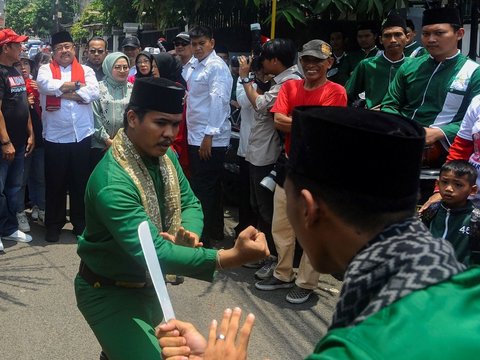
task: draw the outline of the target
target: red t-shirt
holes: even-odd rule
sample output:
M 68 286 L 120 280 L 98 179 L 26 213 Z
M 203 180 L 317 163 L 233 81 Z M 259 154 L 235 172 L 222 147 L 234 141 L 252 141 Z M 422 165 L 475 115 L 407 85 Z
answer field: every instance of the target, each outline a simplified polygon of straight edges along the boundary
M 327 82 L 321 86 L 313 90 L 306 90 L 304 87 L 305 80 L 289 80 L 282 85 L 274 105 L 270 111 L 273 113 L 280 113 L 291 116 L 294 107 L 307 105 L 328 106 L 342 106 L 346 107 L 347 103 L 347 95 L 344 87 L 336 83 L 327 80 Z M 291 137 L 290 133 L 285 133 L 285 150 L 288 155 L 290 149 Z

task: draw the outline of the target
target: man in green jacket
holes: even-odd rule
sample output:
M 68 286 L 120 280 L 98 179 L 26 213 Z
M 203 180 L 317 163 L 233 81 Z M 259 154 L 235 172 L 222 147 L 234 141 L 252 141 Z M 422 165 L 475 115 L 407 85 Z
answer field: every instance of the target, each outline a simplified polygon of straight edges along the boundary
M 203 215 L 199 201 L 194 195 L 173 152 L 170 148 L 177 134 L 182 117 L 185 90 L 174 82 L 160 78 L 136 79 L 125 114 L 124 127 L 117 133 L 110 148 L 94 170 L 88 183 L 85 197 L 86 211 L 86 229 L 78 241 L 78 253 L 81 259 L 80 269 L 74 283 L 78 307 L 91 327 L 108 358 L 112 360 L 159 360 L 160 350 L 153 328 L 164 318 L 148 274 L 143 252 L 138 237 L 138 225 L 144 221 L 148 221 L 159 261 L 164 273 L 189 276 L 212 282 L 216 269 L 236 267 L 246 262 L 257 260 L 269 255 L 264 235 L 251 226 L 239 235 L 234 248 L 222 251 L 201 248 L 196 246 L 203 227 Z
M 422 127 L 413 121 L 390 114 L 357 108 L 313 107 L 298 107 L 293 111 L 292 143 L 285 186 L 288 216 L 299 241 L 316 270 L 325 273 L 345 272 L 344 282 L 329 330 L 308 360 L 347 359 L 476 359 L 480 350 L 478 339 L 480 328 L 480 268 L 465 269 L 455 258 L 454 250 L 447 240 L 434 239 L 415 214 L 419 183 L 420 159 L 424 145 L 425 133 Z M 212 323 L 208 342 L 201 342 L 201 336 L 192 325 L 175 320 L 160 326 L 158 333 L 165 360 L 177 355 L 197 354 L 204 359 L 236 359 L 235 354 L 245 354 L 254 318 L 249 314 L 243 326 L 239 327 L 240 309 L 226 311 L 220 324 Z M 353 152 L 359 161 L 350 161 Z M 383 171 L 377 171 L 380 163 Z
M 464 35 L 458 10 L 454 8 L 432 8 L 424 11 L 422 23 L 422 41 L 430 56 L 423 56 L 401 66 L 389 87 L 381 106 L 382 111 L 402 115 L 421 124 L 426 129 L 426 145 L 430 145 L 438 141 L 447 149 L 451 144 L 458 131 L 467 108 L 474 96 L 480 93 L 480 65 L 464 56 L 457 47 L 458 42 Z
M 403 51 L 408 38 L 405 19 L 393 12 L 383 21 L 381 31 L 380 42 L 385 49 L 381 56 L 372 57 L 362 60 L 356 67 L 345 86 L 350 104 L 359 99 L 360 94 L 364 95 L 367 109 L 372 109 L 381 103 L 384 96 L 399 67 L 404 63 L 412 60 L 404 56 Z

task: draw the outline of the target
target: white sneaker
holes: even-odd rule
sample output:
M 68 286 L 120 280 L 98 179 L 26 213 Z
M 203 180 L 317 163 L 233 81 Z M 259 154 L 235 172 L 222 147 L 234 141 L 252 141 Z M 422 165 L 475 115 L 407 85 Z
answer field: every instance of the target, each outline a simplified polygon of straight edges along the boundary
M 38 213 L 38 223 L 43 224 L 45 223 L 45 210 L 40 210 L 39 208 Z
M 31 241 L 32 241 L 32 237 L 30 235 L 26 234 L 20 230 L 18 230 L 8 236 L 3 236 L 2 239 L 5 240 L 10 240 L 14 241 L 27 243 Z
M 23 211 L 16 214 L 16 215 L 18 223 L 18 229 L 24 232 L 28 232 L 30 231 L 30 227 L 27 216 L 25 212 L 26 211 Z
M 0 252 L 3 252 L 4 250 L 4 246 L 0 238 Z
M 32 212 L 31 214 L 32 220 L 37 221 L 39 218 L 39 207 L 36 205 L 35 204 L 32 208 Z

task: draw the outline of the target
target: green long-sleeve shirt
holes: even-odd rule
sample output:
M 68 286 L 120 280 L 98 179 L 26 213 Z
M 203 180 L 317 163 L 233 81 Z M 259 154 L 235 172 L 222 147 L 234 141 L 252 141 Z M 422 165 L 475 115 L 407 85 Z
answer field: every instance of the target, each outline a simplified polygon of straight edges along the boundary
M 480 333 L 480 301 L 480 267 L 475 267 L 454 276 L 448 280 L 415 292 L 397 301 L 355 326 L 335 329 L 329 332 L 318 344 L 314 352 L 306 360 L 342 360 L 347 359 L 364 360 L 368 359 L 383 360 L 427 359 L 446 360 L 457 359 L 468 360 L 478 359 L 480 348 L 478 337 Z
M 433 127 L 441 129 L 450 145 L 458 131 L 468 106 L 474 96 L 480 94 L 480 74 L 479 65 L 458 52 L 455 56 L 447 59 L 440 63 L 436 62 L 430 55 L 425 55 L 406 63 L 399 68 L 395 77 L 391 83 L 382 102 L 382 111 L 401 115 L 416 121 L 424 127 Z
M 412 59 L 403 57 L 400 61 L 390 61 L 382 52 L 381 56 L 372 57 L 362 60 L 356 67 L 345 86 L 350 103 L 357 99 L 359 94 L 365 92 L 366 107 L 369 109 L 381 103 L 388 89 L 389 85 L 393 79 L 399 67 L 406 62 L 408 63 Z
M 157 253 L 163 272 L 189 276 L 205 280 L 212 280 L 215 269 L 216 251 L 202 248 L 191 248 L 175 245 L 160 236 L 155 225 L 151 223 L 141 201 L 140 193 L 129 176 L 113 157 L 110 149 L 97 166 L 91 176 L 87 186 L 85 198 L 86 218 L 86 230 L 79 239 L 77 252 L 81 258 L 93 272 L 114 280 L 140 282 L 145 278 L 146 265 L 137 232 L 138 225 L 145 220 L 149 221 L 150 228 Z M 167 155 L 172 161 L 177 171 L 181 194 L 182 226 L 186 229 L 200 235 L 203 228 L 203 215 L 200 203 L 193 193 L 173 152 L 168 150 Z M 145 164 L 154 183 L 159 201 L 161 213 L 165 214 L 163 197 L 164 187 L 157 159 L 144 159 Z

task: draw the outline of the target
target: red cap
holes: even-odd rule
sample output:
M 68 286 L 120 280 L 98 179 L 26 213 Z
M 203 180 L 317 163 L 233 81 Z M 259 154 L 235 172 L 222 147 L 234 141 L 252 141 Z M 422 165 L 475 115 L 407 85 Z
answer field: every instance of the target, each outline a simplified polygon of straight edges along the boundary
M 0 30 L 0 46 L 10 43 L 21 43 L 28 40 L 28 36 L 19 35 L 15 33 L 12 29 L 7 29 Z

